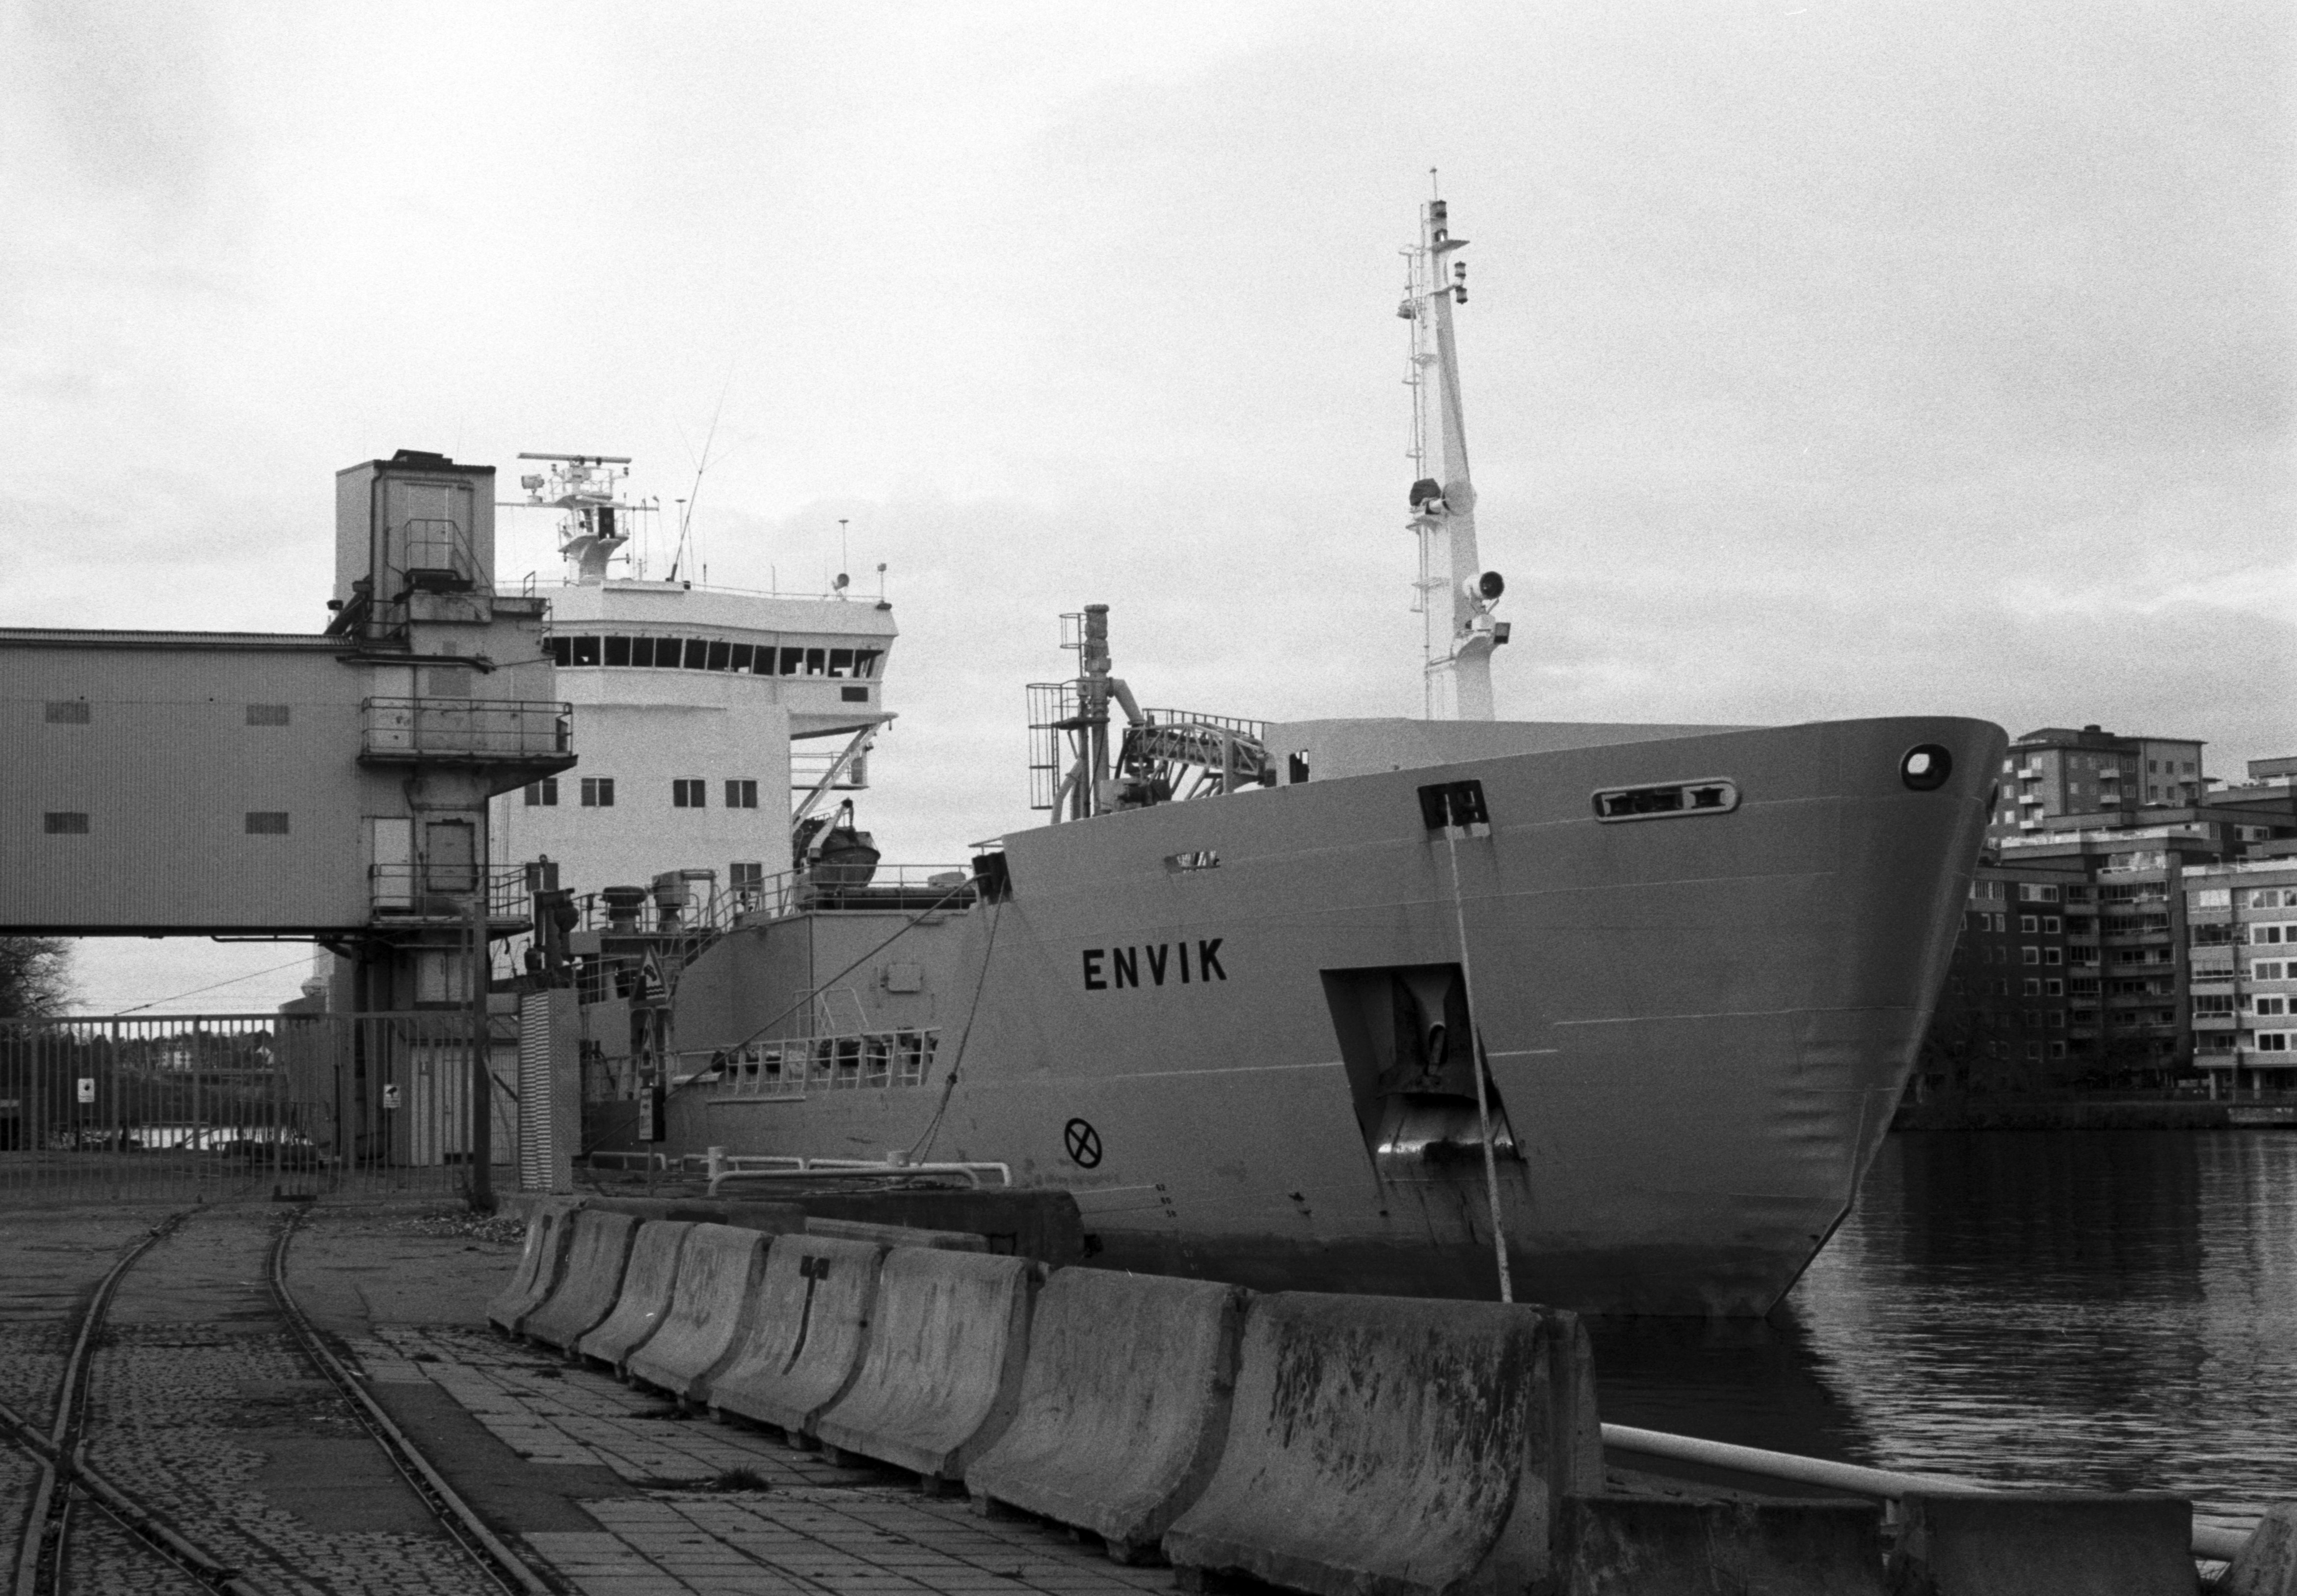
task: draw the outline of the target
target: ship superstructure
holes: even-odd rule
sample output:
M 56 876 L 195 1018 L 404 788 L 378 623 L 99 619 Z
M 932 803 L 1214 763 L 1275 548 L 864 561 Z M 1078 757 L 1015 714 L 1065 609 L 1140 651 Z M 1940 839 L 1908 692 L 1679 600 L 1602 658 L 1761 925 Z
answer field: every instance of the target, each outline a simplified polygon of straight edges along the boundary
M 854 843 L 797 859 L 788 890 L 706 944 L 681 971 L 668 1025 L 634 1024 L 643 995 L 593 975 L 584 1024 L 625 1097 L 668 1090 L 666 1135 L 675 1151 L 718 1148 L 788 1169 L 863 1162 L 891 1181 L 940 1165 L 1073 1194 L 1098 1263 L 1259 1286 L 1487 1296 L 1502 1291 L 1594 1312 L 1754 1315 L 1778 1300 L 1846 1213 L 1889 1121 L 1937 996 L 1987 817 L 2000 728 L 1942 715 L 1761 728 L 1494 720 L 1488 672 L 1501 583 L 1478 568 L 1450 313 L 1461 287 L 1442 202 L 1425 210 L 1411 312 L 1420 402 L 1433 438 L 1411 494 L 1427 626 L 1427 720 L 1256 721 L 1147 708 L 1116 669 L 1106 605 L 1074 618 L 1074 678 L 1032 687 L 1032 802 L 1055 822 L 994 838 L 966 871 L 892 871 Z
M 755 896 L 792 865 L 793 794 L 801 820 L 845 794 L 867 788 L 869 741 L 895 717 L 883 701 L 887 667 L 897 630 L 888 601 L 852 596 L 844 575 L 827 595 L 786 595 L 707 587 L 677 573 L 650 579 L 630 552 L 652 505 L 625 498 L 627 460 L 607 456 L 522 455 L 537 467 L 522 477 L 523 507 L 556 512 L 564 580 L 537 589 L 550 605 L 549 652 L 584 731 L 580 768 L 496 801 L 494 833 L 501 862 L 549 857 L 563 887 L 584 897 L 613 886 L 643 887 L 672 870 L 721 894 Z

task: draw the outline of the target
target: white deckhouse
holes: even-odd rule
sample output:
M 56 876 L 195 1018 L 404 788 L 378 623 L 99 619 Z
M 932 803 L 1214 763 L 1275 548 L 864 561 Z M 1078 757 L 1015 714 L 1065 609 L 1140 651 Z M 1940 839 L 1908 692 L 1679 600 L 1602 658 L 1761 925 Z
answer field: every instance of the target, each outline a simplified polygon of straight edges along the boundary
M 542 469 L 521 479 L 531 506 L 557 508 L 564 579 L 537 590 L 548 603 L 557 687 L 581 728 L 578 768 L 496 799 L 492 831 L 498 865 L 547 858 L 559 865 L 559 884 L 585 896 L 612 886 L 647 887 L 667 871 L 686 871 L 696 888 L 740 893 L 791 868 L 793 827 L 834 791 L 866 786 L 866 749 L 877 730 L 893 718 L 882 703 L 885 667 L 897 627 L 883 598 L 847 597 L 844 576 L 831 595 L 795 596 L 709 588 L 682 578 L 674 561 L 668 580 L 609 573 L 646 506 L 624 503 L 618 493 L 628 463 L 619 457 L 523 455 Z

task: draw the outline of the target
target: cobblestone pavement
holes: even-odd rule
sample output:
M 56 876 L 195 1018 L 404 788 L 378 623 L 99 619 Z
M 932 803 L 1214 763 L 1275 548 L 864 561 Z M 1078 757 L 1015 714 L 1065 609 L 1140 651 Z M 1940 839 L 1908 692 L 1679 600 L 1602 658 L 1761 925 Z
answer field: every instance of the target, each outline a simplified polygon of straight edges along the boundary
M 400 1592 L 476 1596 L 492 1589 L 403 1482 L 280 1324 L 264 1283 L 267 1252 L 282 1216 L 276 1209 L 255 1205 L 203 1210 L 123 1276 L 91 1374 L 86 1444 L 90 1463 L 169 1519 L 211 1554 L 243 1568 L 267 1587 L 303 1596 L 380 1596 Z
M 451 1477 L 478 1446 L 520 1479 L 591 1482 L 560 1499 L 547 1524 L 498 1525 L 582 1596 L 744 1596 L 762 1592 L 1100 1596 L 1171 1588 L 1169 1571 L 1117 1566 L 1093 1545 L 1028 1518 L 979 1519 L 961 1498 L 928 1499 L 899 1470 L 837 1467 L 758 1430 L 681 1415 L 672 1403 L 485 1330 L 482 1303 L 509 1278 L 518 1249 L 498 1236 L 408 1205 L 345 1204 L 318 1211 L 296 1242 L 291 1277 L 300 1300 L 342 1345 L 387 1407 L 393 1386 L 458 1417 L 468 1438 L 425 1444 Z M 284 1596 L 459 1593 L 491 1589 L 432 1521 L 279 1325 L 264 1284 L 265 1256 L 281 1210 L 255 1203 L 203 1208 L 125 1276 L 90 1374 L 89 1460 L 207 1547 Z M 52 1405 L 71 1305 L 128 1243 L 173 1210 L 158 1205 L 0 1219 L 0 1278 L 29 1285 L 0 1295 L 0 1398 L 45 1413 Z M 76 1510 L 67 1567 L 75 1592 L 175 1594 L 197 1588 L 92 1507 Z M 28 1494 L 34 1475 L 12 1448 L 0 1449 L 0 1521 Z
M 212 1596 L 210 1588 L 157 1554 L 99 1509 L 83 1500 L 72 1509 L 66 1543 L 64 1590 L 81 1596 Z
M 672 1403 L 485 1332 L 447 1328 L 381 1327 L 351 1344 L 368 1378 L 377 1382 L 426 1380 L 445 1389 L 493 1435 L 533 1464 L 603 1464 L 635 1487 L 631 1497 L 587 1502 L 597 1533 L 533 1533 L 523 1539 L 587 1596 L 728 1596 L 790 1592 L 961 1592 L 967 1596 L 1031 1592 L 1087 1596 L 1172 1589 L 1170 1571 L 1116 1565 L 1098 1548 L 1027 1518 L 981 1519 L 962 1499 L 926 1499 L 910 1477 L 890 1469 L 840 1468 L 753 1429 L 679 1416 Z M 734 1470 L 749 1470 L 763 1489 L 711 1489 Z
M 21 1194 L 9 1193 L 10 1205 L 0 1213 L 0 1402 L 44 1428 L 52 1419 L 79 1305 L 121 1252 L 181 1205 L 147 1203 L 31 1202 Z M 12 1559 L 40 1474 L 36 1460 L 15 1446 L 0 1444 L 0 1558 Z M 99 1538 L 118 1537 L 111 1563 L 123 1569 L 144 1559 L 164 1574 L 166 1567 L 92 1509 L 75 1521 Z M 169 1589 L 116 1581 L 83 1589 Z

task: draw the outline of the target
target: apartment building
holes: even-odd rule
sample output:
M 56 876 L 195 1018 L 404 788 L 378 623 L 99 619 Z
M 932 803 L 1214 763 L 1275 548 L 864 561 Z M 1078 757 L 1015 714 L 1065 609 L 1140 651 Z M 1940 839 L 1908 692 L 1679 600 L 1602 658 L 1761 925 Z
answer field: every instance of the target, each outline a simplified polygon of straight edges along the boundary
M 2027 733 L 2010 745 L 1988 836 L 2013 835 L 2041 829 L 2050 819 L 2066 816 L 2119 817 L 2120 824 L 2136 824 L 2141 810 L 2190 805 L 2201 802 L 2208 789 L 2200 740 L 2116 736 L 2094 724 L 2080 728 L 2046 728 Z
M 2297 851 L 2194 869 L 2185 876 L 2194 1065 L 2211 1081 L 2212 1092 L 2297 1088 Z
M 2292 992 L 2275 984 L 2297 967 L 2297 944 L 2285 959 L 2273 954 L 2297 928 L 2297 758 L 2252 761 L 2246 784 L 2210 791 L 2197 740 L 2114 738 L 2090 727 L 2079 734 L 2049 728 L 2018 739 L 2005 769 L 1996 821 L 1976 876 L 1946 989 L 1917 1065 L 1916 1085 L 1924 1091 L 2130 1089 L 2190 1078 L 2197 1065 L 2218 1090 L 2297 1082 L 2297 1055 L 2278 1024 Z

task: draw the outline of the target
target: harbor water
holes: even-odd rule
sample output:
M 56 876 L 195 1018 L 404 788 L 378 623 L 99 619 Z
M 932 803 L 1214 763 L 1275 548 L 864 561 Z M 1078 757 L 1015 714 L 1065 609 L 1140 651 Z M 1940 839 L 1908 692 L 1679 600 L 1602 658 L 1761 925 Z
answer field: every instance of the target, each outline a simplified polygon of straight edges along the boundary
M 1594 1326 L 1604 1417 L 1609 1420 L 1887 1468 L 1947 1472 L 2014 1485 L 2176 1491 L 2192 1498 L 2202 1520 L 2245 1526 L 2272 1501 L 2297 1498 L 2297 1132 L 2269 1131 L 2205 1132 L 1928 1132 L 1889 1137 L 1849 1218 L 1782 1304 L 1763 1324 L 1693 1328 L 1637 1320 Z

